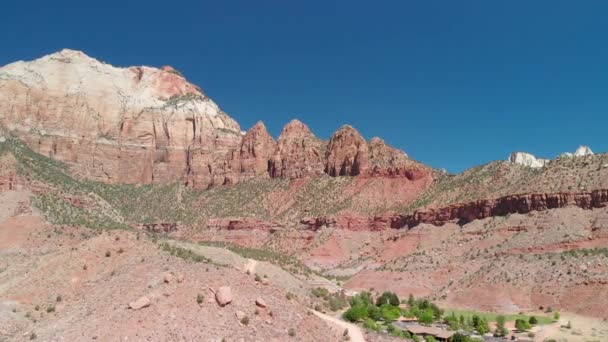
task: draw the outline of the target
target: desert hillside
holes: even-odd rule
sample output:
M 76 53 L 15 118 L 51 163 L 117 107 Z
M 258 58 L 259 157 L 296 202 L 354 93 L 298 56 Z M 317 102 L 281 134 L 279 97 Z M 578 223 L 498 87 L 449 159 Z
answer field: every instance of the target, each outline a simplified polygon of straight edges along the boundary
M 438 303 L 444 308 L 478 310 L 485 312 L 545 314 L 556 311 L 585 317 L 604 327 L 608 313 L 608 285 L 608 153 L 594 154 L 587 146 L 549 161 L 521 153 L 452 175 L 422 164 L 379 138 L 365 139 L 355 128 L 344 124 L 327 141 L 319 138 L 300 120 L 289 121 L 275 140 L 260 121 L 246 132 L 201 90 L 172 67 L 114 67 L 77 51 L 64 50 L 32 61 L 13 63 L 0 68 L 0 340 L 14 341 L 33 338 L 45 340 L 117 340 L 338 341 L 359 338 L 359 327 L 326 315 L 332 298 L 318 304 L 313 293 L 322 287 L 342 299 L 346 293 L 369 291 L 375 297 L 388 290 L 405 299 L 411 295 Z M 390 341 L 399 338 L 367 330 L 361 336 L 369 340 Z M 222 303 L 217 292 L 230 286 L 231 304 Z

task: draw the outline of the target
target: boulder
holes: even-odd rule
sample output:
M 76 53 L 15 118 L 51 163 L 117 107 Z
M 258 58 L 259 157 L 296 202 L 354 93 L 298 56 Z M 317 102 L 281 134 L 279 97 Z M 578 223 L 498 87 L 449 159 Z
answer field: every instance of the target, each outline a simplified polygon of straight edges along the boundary
M 134 310 L 138 310 L 147 307 L 151 305 L 151 302 L 149 298 L 145 296 L 140 297 L 140 298 L 133 302 L 129 303 L 129 308 L 133 309 Z
M 232 302 L 233 298 L 231 290 L 231 288 L 227 286 L 221 286 L 223 287 L 219 287 L 215 293 L 215 297 L 218 304 L 223 307 L 228 304 Z
M 168 274 L 165 274 L 163 278 L 164 282 L 165 283 L 169 283 L 173 282 L 173 277 L 170 273 L 166 273 Z
M 243 311 L 238 310 L 238 311 L 235 312 L 236 318 L 240 321 L 247 316 L 246 315 Z
M 267 306 L 265 302 L 262 298 L 258 297 L 257 299 L 256 297 L 255 304 L 258 306 L 262 308 L 266 308 Z

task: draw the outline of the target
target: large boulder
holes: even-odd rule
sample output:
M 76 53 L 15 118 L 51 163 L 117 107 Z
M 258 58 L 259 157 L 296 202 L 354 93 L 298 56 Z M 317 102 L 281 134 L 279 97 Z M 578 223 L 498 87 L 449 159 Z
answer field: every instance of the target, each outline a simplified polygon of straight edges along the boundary
M 228 304 L 232 302 L 233 298 L 231 290 L 231 288 L 227 286 L 222 286 L 217 289 L 215 293 L 215 297 L 218 304 L 223 307 Z

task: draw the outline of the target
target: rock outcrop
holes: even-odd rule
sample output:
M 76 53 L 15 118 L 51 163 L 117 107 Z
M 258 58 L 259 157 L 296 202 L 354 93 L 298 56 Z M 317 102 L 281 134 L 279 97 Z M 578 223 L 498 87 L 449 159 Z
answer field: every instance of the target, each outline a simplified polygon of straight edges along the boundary
M 527 167 L 538 168 L 544 167 L 550 160 L 547 159 L 537 158 L 533 155 L 525 152 L 514 152 L 509 156 L 508 160 L 512 163 L 522 165 Z
M 286 125 L 276 143 L 260 121 L 244 134 L 236 122 L 225 113 L 196 86 L 190 83 L 172 67 L 153 68 L 144 66 L 120 68 L 103 63 L 80 52 L 66 49 L 30 62 L 16 62 L 0 68 L 0 128 L 24 141 L 34 151 L 67 164 L 72 173 L 85 178 L 111 183 L 146 184 L 179 182 L 197 188 L 234 184 L 254 177 L 299 178 L 328 174 L 332 176 L 380 176 L 416 178 L 419 173 L 428 174 L 430 170 L 409 159 L 405 153 L 385 145 L 381 139 L 375 138 L 368 143 L 354 128 L 346 125 L 336 132 L 328 143 L 318 138 L 300 121 L 294 120 Z
M 356 176 L 367 171 L 368 165 L 368 147 L 366 142 L 359 132 L 350 126 L 346 125 L 335 132 L 331 138 L 327 147 L 325 172 L 331 176 Z
M 590 155 L 594 155 L 593 151 L 587 146 L 579 146 L 575 152 L 574 151 L 574 156 L 577 157 L 587 156 Z
M 212 218 L 207 221 L 207 228 L 211 229 L 228 230 L 264 230 L 272 232 L 282 227 L 279 223 L 261 220 L 262 219 L 250 218 L 240 218 Z
M 548 159 L 537 158 L 533 155 L 525 152 L 514 152 L 509 156 L 508 160 L 512 163 L 518 164 L 529 167 L 536 168 L 540 168 L 545 166 L 552 160 Z M 593 151 L 589 147 L 585 146 L 579 146 L 574 153 L 566 152 L 560 154 L 559 156 L 563 158 L 583 157 L 586 156 L 594 155 Z
M 118 68 L 98 61 L 78 51 L 64 50 L 30 62 L 16 62 L 0 68 L 0 123 L 39 153 L 66 162 L 74 173 L 89 178 L 111 183 L 166 183 L 181 179 L 192 186 L 201 187 L 224 183 L 224 174 L 218 171 L 227 152 L 238 147 L 241 141 L 240 127 L 197 87 L 189 82 L 172 69 L 159 69 L 147 67 Z
M 239 165 L 238 173 L 241 175 L 241 178 L 249 178 L 263 176 L 268 176 L 269 161 L 272 157 L 276 148 L 276 144 L 274 140 L 270 135 L 262 122 L 257 122 L 245 135 L 242 140 L 237 161 Z
M 530 194 L 513 195 L 492 199 L 485 199 L 467 203 L 457 204 L 442 208 L 421 210 L 412 214 L 393 219 L 393 226 L 412 227 L 422 223 L 427 223 L 435 225 L 441 225 L 448 222 L 468 223 L 474 220 L 495 216 L 502 216 L 513 213 L 524 213 L 574 206 L 584 209 L 589 209 L 602 207 L 608 205 L 608 190 L 596 190 L 591 192 L 579 193 Z
M 301 219 L 300 222 L 306 229 L 316 231 L 323 227 L 328 227 L 360 231 L 376 231 L 393 228 L 394 229 L 411 228 L 424 223 L 439 226 L 449 222 L 454 222 L 460 224 L 465 224 L 475 220 L 496 216 L 503 216 L 514 213 L 522 214 L 531 212 L 568 207 L 578 207 L 584 209 L 600 208 L 608 205 L 608 190 L 597 190 L 592 192 L 576 193 L 532 194 L 513 195 L 492 199 L 486 199 L 465 203 L 461 203 L 435 209 L 423 209 L 408 215 L 394 214 L 387 214 L 371 217 L 352 215 L 343 215 L 315 217 Z
M 298 120 L 291 120 L 283 129 L 277 141 L 277 147 L 274 155 L 269 164 L 269 173 L 271 177 L 275 178 L 279 177 L 284 178 L 299 178 L 307 176 L 314 176 L 322 174 L 324 169 L 324 143 L 313 134 L 306 125 Z

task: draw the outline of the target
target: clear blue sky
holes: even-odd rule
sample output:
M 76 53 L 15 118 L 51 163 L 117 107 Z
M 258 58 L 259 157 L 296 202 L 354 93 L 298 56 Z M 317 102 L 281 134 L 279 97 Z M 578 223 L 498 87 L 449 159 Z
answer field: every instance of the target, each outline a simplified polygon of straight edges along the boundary
M 432 1 L 266 1 L 262 0 L 224 1 L 94 1 L 50 1 L 4 0 L 0 14 L 0 65 L 20 59 L 29 60 L 68 46 L 115 65 L 172 65 L 199 85 L 245 129 L 262 119 L 275 137 L 288 120 L 299 117 L 319 136 L 327 139 L 336 128 L 347 123 L 359 129 L 366 138 L 379 136 L 422 162 L 456 171 L 507 156 L 510 151 L 523 150 L 550 157 L 585 143 L 597 151 L 608 151 L 608 1 L 574 1 L 546 0 L 524 1 Z

